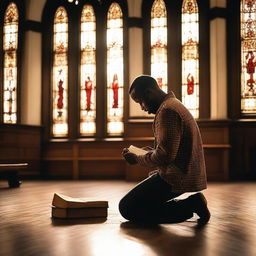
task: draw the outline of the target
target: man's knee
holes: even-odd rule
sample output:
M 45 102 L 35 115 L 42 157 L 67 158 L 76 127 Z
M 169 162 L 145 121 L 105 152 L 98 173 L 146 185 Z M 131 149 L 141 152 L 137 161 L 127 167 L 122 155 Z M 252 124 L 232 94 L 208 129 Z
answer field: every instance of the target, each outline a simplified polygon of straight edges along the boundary
M 135 212 L 134 205 L 131 200 L 130 200 L 126 197 L 124 197 L 120 200 L 119 205 L 119 211 L 122 216 L 126 219 L 129 220 L 133 220 L 135 217 Z

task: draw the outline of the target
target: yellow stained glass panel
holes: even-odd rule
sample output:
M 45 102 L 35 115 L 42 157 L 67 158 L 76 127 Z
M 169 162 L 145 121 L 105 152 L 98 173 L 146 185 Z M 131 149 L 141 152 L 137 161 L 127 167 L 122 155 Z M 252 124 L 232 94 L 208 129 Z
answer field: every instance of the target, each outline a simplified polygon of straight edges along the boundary
M 241 21 L 241 82 L 241 113 L 251 113 L 256 114 L 256 71 L 255 73 L 256 67 L 256 0 L 242 0 L 240 5 Z
M 182 7 L 182 101 L 185 106 L 189 109 L 194 118 L 199 118 L 199 27 L 198 8 L 196 0 L 184 0 Z
M 90 5 L 85 5 L 83 8 L 81 18 L 81 59 L 80 96 L 80 131 L 81 135 L 94 135 L 96 132 L 96 126 L 95 122 L 96 118 L 96 20 L 93 7 Z
M 54 26 L 53 63 L 53 69 L 52 92 L 53 126 L 52 128 L 53 136 L 58 137 L 68 136 L 68 56 L 67 58 L 68 50 L 68 20 L 67 13 L 64 7 L 59 7 L 55 13 L 54 22 Z
M 107 131 L 109 135 L 121 135 L 124 129 L 123 120 L 123 85 L 124 81 L 123 58 L 123 16 L 122 11 L 119 5 L 115 2 L 110 5 L 108 12 L 107 21 Z
M 17 6 L 13 3 L 8 5 L 5 13 L 4 20 L 3 48 L 4 52 L 4 82 L 3 86 L 4 90 L 3 97 L 3 119 L 4 123 L 17 123 L 17 60 L 18 38 L 18 20 L 19 18 Z
M 151 74 L 157 81 L 159 86 L 163 91 L 167 92 L 168 88 L 167 87 L 167 15 L 166 8 L 165 4 L 163 0 L 155 0 L 152 6 L 151 13 Z

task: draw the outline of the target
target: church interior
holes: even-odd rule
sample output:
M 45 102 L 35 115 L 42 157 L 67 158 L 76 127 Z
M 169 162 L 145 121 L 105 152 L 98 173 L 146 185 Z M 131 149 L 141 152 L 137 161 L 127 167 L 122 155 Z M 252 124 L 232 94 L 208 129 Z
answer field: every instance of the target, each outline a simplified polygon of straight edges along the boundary
M 0 255 L 84 255 L 88 256 L 109 255 L 150 256 L 189 255 L 216 256 L 220 255 L 249 256 L 256 255 L 256 86 L 256 0 L 0 0 L 0 249 Z M 208 184 L 208 188 L 204 192 L 212 215 L 209 223 L 201 229 L 196 228 L 196 216 L 186 222 L 153 226 L 138 226 L 125 220 L 118 211 L 118 201 L 133 187 L 148 176 L 150 169 L 137 165 L 129 165 L 122 156 L 122 150 L 132 145 L 142 147 L 154 145 L 154 135 L 152 129 L 154 115 L 143 112 L 138 104 L 132 100 L 129 94 L 129 88 L 134 79 L 141 74 L 152 75 L 165 93 L 173 92 L 191 113 L 197 122 L 202 137 Z M 109 201 L 108 218 L 64 219 L 51 219 L 51 206 L 53 194 L 57 192 L 80 198 L 93 198 Z

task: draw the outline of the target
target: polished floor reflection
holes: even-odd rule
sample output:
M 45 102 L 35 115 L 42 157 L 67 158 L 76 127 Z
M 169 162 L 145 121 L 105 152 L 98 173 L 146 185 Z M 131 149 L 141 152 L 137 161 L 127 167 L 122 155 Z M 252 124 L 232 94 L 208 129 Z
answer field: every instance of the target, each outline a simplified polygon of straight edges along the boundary
M 173 224 L 145 227 L 140 227 L 126 221 L 118 214 L 118 200 L 136 184 L 122 181 L 24 181 L 20 188 L 14 189 L 7 188 L 7 183 L 0 181 L 0 255 L 17 256 L 15 255 L 57 256 L 61 255 L 110 256 L 169 256 L 173 255 L 186 256 L 220 256 L 256 256 L 256 182 L 242 183 L 210 183 L 208 188 L 204 193 L 207 197 L 212 216 L 208 225 L 202 229 L 196 229 L 196 216 L 189 221 L 179 224 Z M 54 191 L 76 197 L 92 197 L 102 200 L 109 200 L 109 206 L 108 219 L 78 220 L 51 220 L 51 202 Z

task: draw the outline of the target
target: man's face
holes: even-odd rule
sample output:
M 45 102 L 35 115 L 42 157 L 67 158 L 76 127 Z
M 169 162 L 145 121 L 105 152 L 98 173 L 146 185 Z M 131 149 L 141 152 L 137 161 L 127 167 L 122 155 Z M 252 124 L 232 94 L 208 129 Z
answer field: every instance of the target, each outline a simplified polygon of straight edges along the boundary
M 150 93 L 147 93 L 141 97 L 139 97 L 135 94 L 135 90 L 131 90 L 133 91 L 130 93 L 131 98 L 137 103 L 140 104 L 142 110 L 146 112 L 148 112 L 148 114 L 155 114 L 157 110 L 155 107 L 155 105 L 150 96 Z

